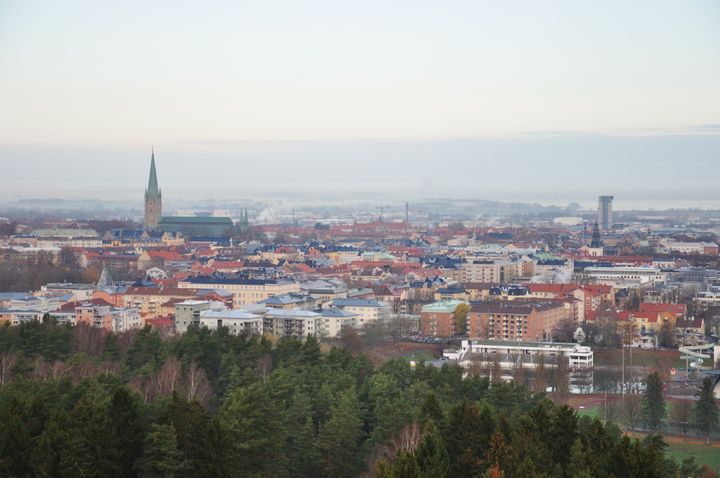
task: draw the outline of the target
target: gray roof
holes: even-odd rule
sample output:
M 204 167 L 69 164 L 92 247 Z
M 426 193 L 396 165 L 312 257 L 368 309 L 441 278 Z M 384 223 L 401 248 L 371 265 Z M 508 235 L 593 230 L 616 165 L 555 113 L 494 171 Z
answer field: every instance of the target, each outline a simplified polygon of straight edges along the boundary
M 376 300 L 372 299 L 334 299 L 332 302 L 335 307 L 385 307 L 386 303 Z

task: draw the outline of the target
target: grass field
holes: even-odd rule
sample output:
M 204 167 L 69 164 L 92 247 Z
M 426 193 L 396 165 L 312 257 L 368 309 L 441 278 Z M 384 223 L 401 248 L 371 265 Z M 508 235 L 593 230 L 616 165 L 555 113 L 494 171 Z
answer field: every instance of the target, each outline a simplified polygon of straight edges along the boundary
M 697 464 L 705 464 L 715 469 L 720 468 L 720 447 L 711 445 L 707 445 L 699 443 L 670 443 L 666 453 L 673 458 L 677 463 L 681 463 L 684 458 L 692 456 Z
M 632 362 L 630 356 L 630 350 L 627 349 L 625 355 L 626 365 L 640 366 L 644 366 L 651 369 L 668 367 L 681 368 L 685 368 L 685 362 L 680 359 L 681 354 L 675 350 L 646 350 L 635 348 L 632 351 Z M 622 362 L 622 349 L 594 349 L 594 366 L 605 366 L 620 365 Z
M 695 463 L 702 465 L 707 465 L 714 469 L 720 469 L 720 443 L 715 442 L 710 445 L 706 445 L 703 441 L 695 438 L 684 439 L 677 436 L 664 436 L 663 439 L 669 445 L 665 453 L 671 457 L 679 464 L 681 463 L 684 458 L 691 457 L 695 457 Z M 644 434 L 628 432 L 628 435 L 635 438 L 642 439 Z

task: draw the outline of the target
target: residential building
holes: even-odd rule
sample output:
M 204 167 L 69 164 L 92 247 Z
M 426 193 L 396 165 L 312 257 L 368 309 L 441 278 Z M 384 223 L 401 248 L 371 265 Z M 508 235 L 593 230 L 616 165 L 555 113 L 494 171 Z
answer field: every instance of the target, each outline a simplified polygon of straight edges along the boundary
M 260 302 L 271 297 L 285 295 L 300 292 L 300 285 L 296 282 L 284 279 L 260 279 L 238 278 L 195 277 L 183 280 L 178 283 L 178 288 L 212 289 L 230 292 L 233 294 L 233 308 L 242 308 L 242 306 L 248 305 Z
M 470 337 L 497 340 L 528 341 L 539 341 L 551 338 L 555 326 L 564 319 L 573 319 L 573 311 L 567 307 L 562 301 L 548 300 L 516 300 L 473 304 L 468 315 L 468 332 Z
M 454 314 L 458 306 L 467 302 L 459 300 L 445 300 L 426 305 L 422 307 L 420 317 L 420 327 L 422 335 L 428 336 L 447 337 L 451 337 L 457 334 L 455 325 Z
M 241 334 L 250 335 L 262 335 L 264 329 L 263 325 L 264 321 L 263 316 L 245 310 L 227 309 L 221 309 L 217 310 L 206 310 L 199 313 L 199 326 L 214 330 L 223 327 L 227 328 L 230 333 L 237 335 Z
M 598 210 L 597 221 L 601 229 L 604 233 L 608 233 L 612 229 L 613 223 L 613 196 L 603 195 L 605 196 L 599 196 L 598 203 Z
M 358 315 L 355 319 L 355 327 L 362 328 L 370 324 L 377 323 L 378 321 L 383 322 L 388 318 L 391 312 L 391 307 L 389 303 L 371 299 L 336 299 L 332 301 L 332 307 L 337 308 L 349 313 Z

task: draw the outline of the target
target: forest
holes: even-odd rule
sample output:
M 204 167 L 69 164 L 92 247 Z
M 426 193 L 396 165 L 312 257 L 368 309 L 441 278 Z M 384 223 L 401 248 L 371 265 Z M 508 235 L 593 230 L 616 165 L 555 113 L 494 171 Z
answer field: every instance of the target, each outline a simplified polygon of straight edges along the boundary
M 485 378 L 465 378 L 459 366 L 413 366 L 398 358 L 375 368 L 367 357 L 309 339 L 304 342 L 294 339 L 250 338 L 194 328 L 181 336 L 163 336 L 149 328 L 117 335 L 82 326 L 72 328 L 49 322 L 0 327 L 0 477 L 348 477 L 629 477 L 715 476 L 708 470 L 701 470 L 691 461 L 676 463 L 665 456 L 663 437 L 653 434 L 641 441 L 624 436 L 616 425 L 576 414 L 570 407 L 557 405 L 543 395 L 512 384 L 490 384 Z

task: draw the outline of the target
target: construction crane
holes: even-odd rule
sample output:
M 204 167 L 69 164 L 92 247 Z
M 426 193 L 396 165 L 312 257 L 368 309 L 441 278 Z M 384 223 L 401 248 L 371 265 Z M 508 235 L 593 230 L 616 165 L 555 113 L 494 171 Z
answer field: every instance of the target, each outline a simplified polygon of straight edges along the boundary
M 379 213 L 378 222 L 383 222 L 383 217 L 384 211 L 385 209 L 389 209 L 392 206 L 388 205 L 384 205 L 382 206 L 377 206 L 376 209 L 379 209 Z

